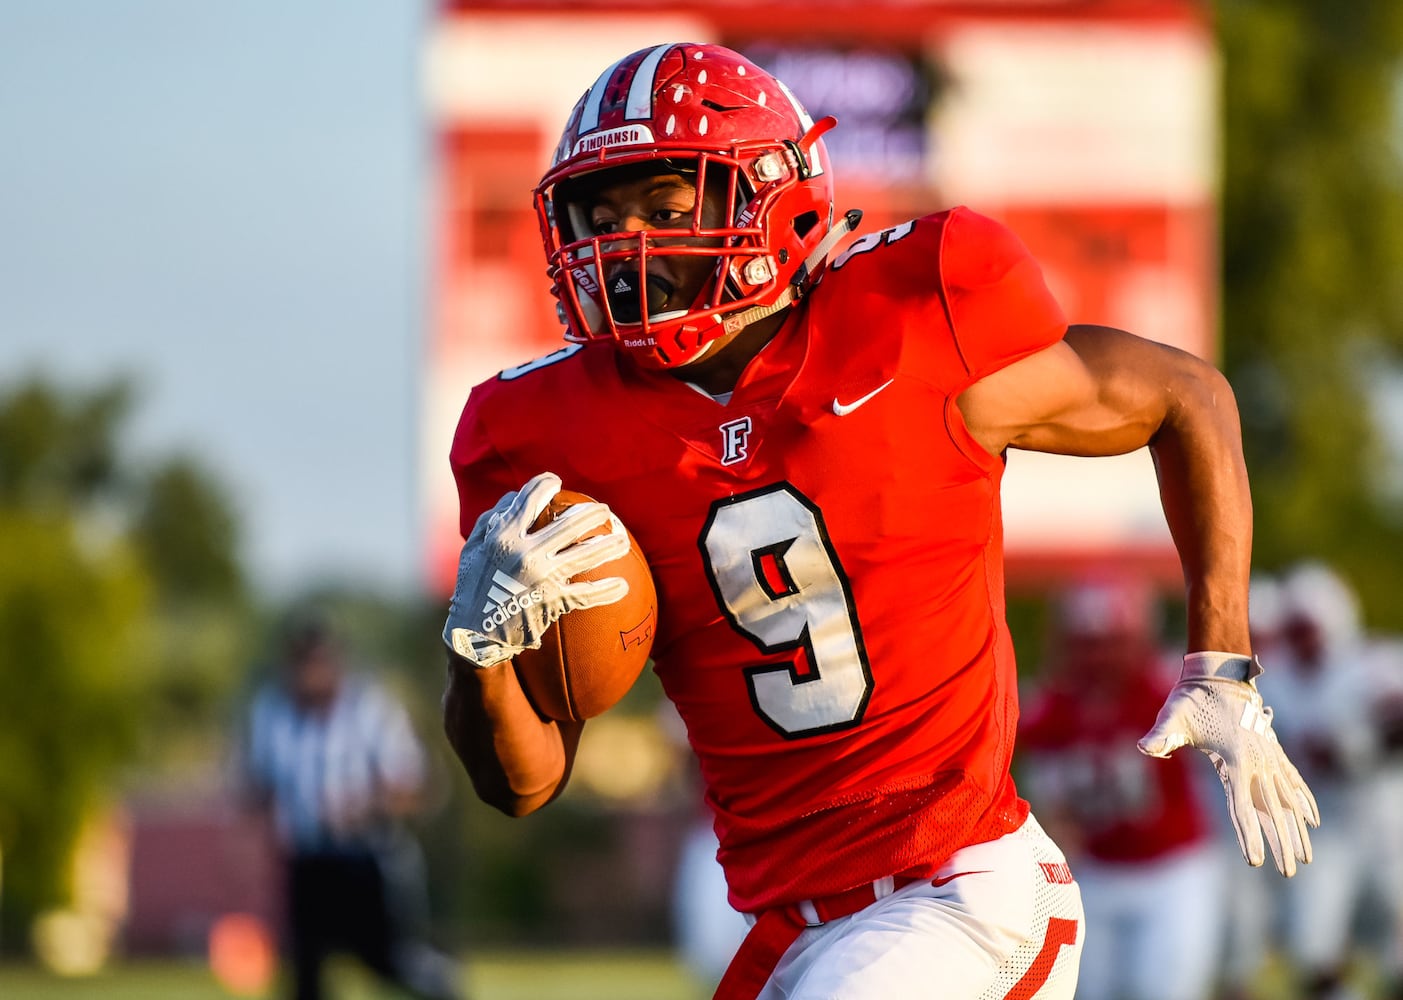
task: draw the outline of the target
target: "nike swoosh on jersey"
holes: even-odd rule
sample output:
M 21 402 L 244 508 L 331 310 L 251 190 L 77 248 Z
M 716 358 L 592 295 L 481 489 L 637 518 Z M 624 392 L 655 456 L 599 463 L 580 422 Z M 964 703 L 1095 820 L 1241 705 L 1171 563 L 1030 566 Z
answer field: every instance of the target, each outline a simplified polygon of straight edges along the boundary
M 954 873 L 946 876 L 935 877 L 931 880 L 931 884 L 935 887 L 941 887 L 953 880 L 964 876 L 989 873 L 986 869 L 978 871 L 966 871 Z
M 890 379 L 867 394 L 848 404 L 843 404 L 835 396 L 832 406 L 833 413 L 840 417 L 848 415 L 872 399 L 892 384 L 895 379 Z

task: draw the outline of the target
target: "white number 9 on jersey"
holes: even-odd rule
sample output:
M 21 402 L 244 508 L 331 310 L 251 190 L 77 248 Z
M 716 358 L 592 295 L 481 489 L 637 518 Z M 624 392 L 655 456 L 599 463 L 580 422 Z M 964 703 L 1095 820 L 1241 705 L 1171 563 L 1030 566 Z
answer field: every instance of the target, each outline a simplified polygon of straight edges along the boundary
M 785 738 L 799 738 L 851 727 L 861 722 L 871 693 L 872 678 L 852 598 L 818 509 L 789 484 L 780 484 L 715 502 L 702 530 L 700 542 L 710 583 L 729 622 L 766 654 L 804 649 L 811 669 L 802 675 L 789 663 L 749 667 L 745 672 L 752 702 L 759 715 Z

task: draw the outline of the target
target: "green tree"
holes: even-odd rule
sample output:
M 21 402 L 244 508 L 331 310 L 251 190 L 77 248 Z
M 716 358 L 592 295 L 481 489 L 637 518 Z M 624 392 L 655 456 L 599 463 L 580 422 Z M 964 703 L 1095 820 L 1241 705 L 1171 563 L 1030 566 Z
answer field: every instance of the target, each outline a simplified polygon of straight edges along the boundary
M 28 922 L 45 908 L 67 901 L 70 854 L 85 819 L 114 795 L 126 769 L 136 760 L 180 760 L 182 739 L 197 734 L 206 743 L 243 663 L 242 624 L 247 615 L 244 576 L 238 561 L 236 519 L 218 484 L 193 461 L 178 455 L 147 467 L 129 455 L 122 442 L 136 394 L 122 378 L 88 389 L 64 388 L 38 376 L 0 390 L 0 700 L 0 846 L 4 850 L 3 915 L 6 947 L 24 942 Z
M 227 602 L 243 600 L 246 584 L 238 555 L 238 524 L 234 512 L 212 474 L 188 457 L 178 456 L 161 463 L 146 479 L 136 504 L 133 531 L 135 543 L 162 589 L 161 598 L 170 604 L 197 601 Z
M 64 514 L 7 509 L 0 516 L 0 692 L 0 844 L 5 850 L 4 927 L 22 929 L 37 911 L 67 899 L 67 862 L 84 818 L 105 799 L 116 768 L 133 753 L 142 714 L 141 694 L 147 674 L 143 626 L 149 607 L 149 578 L 120 540 L 94 545 Z
M 156 612 L 152 624 L 152 675 L 148 725 L 144 727 L 141 758 L 149 777 L 179 780 L 209 765 L 211 754 L 220 752 L 218 737 L 227 724 L 230 702 L 236 697 L 256 642 L 248 585 L 240 557 L 239 523 L 226 491 L 211 471 L 186 455 L 167 458 L 141 474 L 130 504 L 132 542 L 153 579 Z
M 1403 627 L 1403 610 L 1392 597 L 1403 585 L 1403 567 L 1396 558 L 1403 534 L 1393 498 L 1376 488 L 1383 451 L 1368 399 L 1372 368 L 1399 365 L 1403 338 L 1403 177 L 1399 155 L 1398 83 L 1403 65 L 1403 5 L 1387 0 L 1331 5 L 1308 0 L 1219 0 L 1216 10 L 1223 61 L 1225 169 L 1222 195 L 1225 355 L 1227 370 L 1239 393 L 1256 506 L 1257 563 L 1272 569 L 1307 555 L 1330 559 L 1361 588 L 1373 624 Z
M 131 407 L 133 392 L 130 382 L 120 379 L 68 399 L 51 384 L 36 378 L 13 388 L 0 402 L 0 504 L 11 509 L 88 508 L 119 491 L 120 483 L 117 467 L 116 436 Z

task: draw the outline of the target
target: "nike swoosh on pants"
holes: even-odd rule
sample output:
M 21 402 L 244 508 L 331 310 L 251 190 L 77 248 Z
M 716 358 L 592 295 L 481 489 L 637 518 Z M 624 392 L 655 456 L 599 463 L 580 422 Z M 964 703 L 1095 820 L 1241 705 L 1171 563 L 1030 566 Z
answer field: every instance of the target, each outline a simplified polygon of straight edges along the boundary
M 936 887 L 940 887 L 956 879 L 969 875 L 984 874 L 989 872 L 986 870 L 978 871 L 966 871 L 954 873 L 943 877 L 936 877 L 931 880 L 931 884 Z

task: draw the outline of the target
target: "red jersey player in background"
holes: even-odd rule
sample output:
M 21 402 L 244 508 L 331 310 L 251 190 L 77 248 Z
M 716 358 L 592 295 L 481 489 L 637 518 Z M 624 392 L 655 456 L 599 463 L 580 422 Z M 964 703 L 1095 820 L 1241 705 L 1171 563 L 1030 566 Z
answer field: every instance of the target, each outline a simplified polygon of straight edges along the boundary
M 1183 756 L 1155 762 L 1136 751 L 1135 738 L 1150 727 L 1176 679 L 1159 647 L 1157 603 L 1147 581 L 1122 577 L 1079 580 L 1054 598 L 1048 657 L 1035 687 L 1025 694 L 1019 734 L 1019 770 L 1024 791 L 1052 835 L 1067 852 L 1083 892 L 1087 933 L 1077 990 L 1078 1000 L 1204 1000 L 1213 990 L 1225 913 L 1221 855 L 1196 771 Z
M 739 54 L 715 45 L 678 43 L 638 51 L 609 66 L 578 102 L 535 196 L 553 283 L 571 345 L 474 388 L 451 448 L 465 540 L 444 637 L 450 651 L 444 725 L 481 798 L 513 816 L 539 809 L 563 789 L 583 727 L 537 717 L 508 662 L 565 612 L 619 599 L 623 581 L 568 582 L 626 551 L 625 523 L 648 556 L 660 596 L 654 667 L 697 755 L 733 906 L 756 919 L 716 993 L 719 998 L 890 1000 L 940 993 L 944 998 L 1071 997 L 1082 938 L 1080 895 L 1060 850 L 1041 832 L 1008 774 L 1018 714 L 1013 649 L 1005 622 L 999 496 L 1006 448 L 1105 456 L 1151 445 L 1188 588 L 1188 651 L 1181 678 L 1141 749 L 1159 756 L 1189 744 L 1216 756 L 1245 857 L 1261 865 L 1268 849 L 1285 874 L 1307 859 L 1316 806 L 1275 739 L 1255 685 L 1246 620 L 1252 515 L 1234 398 L 1223 376 L 1200 359 L 1110 328 L 1068 326 L 1026 250 L 1006 228 L 968 209 L 949 210 L 866 236 L 834 255 L 859 213 L 835 216 L 831 168 L 820 137 L 835 121 L 813 122 L 785 86 Z M 536 533 L 527 529 L 561 484 L 595 497 Z M 569 544 L 606 523 L 613 530 Z

